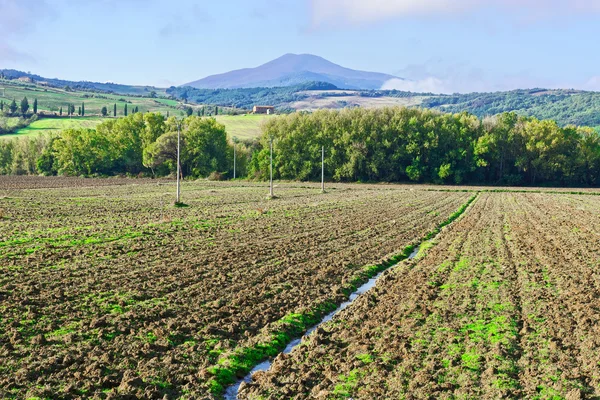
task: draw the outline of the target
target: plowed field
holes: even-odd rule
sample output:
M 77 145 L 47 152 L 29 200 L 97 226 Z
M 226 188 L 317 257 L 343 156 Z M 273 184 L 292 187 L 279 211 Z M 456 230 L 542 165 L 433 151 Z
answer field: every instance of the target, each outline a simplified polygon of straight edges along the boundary
M 291 354 L 277 356 L 270 371 L 255 374 L 253 383 L 241 387 L 240 398 L 257 398 L 450 399 L 573 399 L 600 398 L 600 197 L 585 195 L 529 193 L 482 193 L 461 218 L 448 227 L 414 260 L 404 262 L 386 272 L 376 287 L 305 339 Z
M 346 299 L 356 287 L 385 266 L 384 260 L 403 253 L 446 221 L 471 198 L 472 193 L 449 193 L 390 186 L 337 185 L 322 195 L 314 186 L 286 185 L 277 188 L 278 199 L 265 201 L 266 187 L 254 185 L 184 183 L 185 208 L 172 207 L 174 185 L 154 181 L 0 178 L 0 398 L 174 398 L 211 398 L 221 396 L 223 389 L 261 360 L 275 355 L 293 336 L 297 336 Z M 573 321 L 580 323 L 571 337 L 555 343 L 562 358 L 562 346 L 570 346 L 563 365 L 583 365 L 576 351 L 593 348 L 593 335 L 582 348 L 572 346 L 595 325 L 593 312 L 583 321 L 577 316 L 590 310 L 580 304 L 595 293 L 593 286 L 577 293 L 581 286 L 566 278 L 576 271 L 581 282 L 592 282 L 588 264 L 597 248 L 590 245 L 570 254 L 576 264 L 547 272 L 553 286 L 531 301 L 531 312 L 536 316 L 526 328 L 548 340 L 556 340 L 554 329 L 574 330 Z M 564 197 L 561 204 L 550 201 L 560 220 L 538 221 L 538 214 L 549 212 L 534 200 L 547 198 L 541 195 L 500 195 L 508 207 L 521 213 L 509 216 L 526 222 L 508 243 L 500 242 L 500 252 L 508 246 L 523 246 L 517 235 L 523 233 L 529 244 L 513 255 L 507 269 L 530 256 L 539 261 L 561 263 L 561 254 L 543 252 L 570 238 L 572 245 L 597 232 L 598 225 L 590 225 L 595 205 L 592 198 Z M 389 296 L 402 292 L 403 270 L 417 279 L 410 293 L 427 322 L 434 303 L 418 296 L 443 290 L 437 286 L 414 287 L 428 273 L 404 267 L 389 275 L 399 283 L 384 286 Z M 402 372 L 417 367 L 417 357 L 404 361 L 402 331 L 425 329 L 416 311 L 409 311 L 414 325 L 403 327 L 400 314 L 390 320 L 398 328 L 387 352 L 401 351 L 392 358 L 407 363 Z M 503 200 L 479 200 L 473 214 L 494 220 Z M 555 376 L 569 389 L 589 375 L 582 367 L 576 378 L 547 371 L 538 381 Z M 454 246 L 462 246 L 483 257 L 490 257 L 480 244 L 460 245 L 468 231 L 446 238 Z M 374 338 L 386 331 L 371 331 L 384 311 L 374 309 L 361 330 Z M 582 297 L 570 304 L 555 302 L 562 289 Z M 579 223 L 579 231 L 563 237 L 548 228 L 559 226 L 567 230 Z M 563 318 L 552 328 L 538 321 L 545 306 L 545 318 Z M 581 208 L 576 219 L 560 212 L 560 206 Z M 400 385 L 389 388 L 400 393 L 405 384 L 387 374 L 379 378 Z M 389 310 L 405 307 L 408 313 L 412 302 L 386 303 Z M 344 358 L 340 358 L 332 382 L 345 370 Z M 462 226 L 484 226 L 470 217 L 461 221 Z M 515 299 L 514 285 L 499 285 L 498 290 L 508 290 Z M 511 316 L 520 305 L 507 307 L 499 311 Z M 537 282 L 538 275 L 523 274 L 524 289 L 528 279 Z M 493 216 L 485 216 L 481 208 L 488 203 Z M 457 313 L 462 309 L 447 304 L 447 313 Z M 533 361 L 555 353 L 531 354 Z M 426 257 L 427 264 L 439 259 L 455 256 Z M 424 341 L 422 353 L 434 350 Z M 332 344 L 324 353 L 338 351 Z M 339 323 L 327 329 L 342 329 Z M 475 263 L 475 255 L 464 254 Z M 539 275 L 543 264 L 535 264 Z M 484 235 L 479 229 L 470 235 Z M 588 352 L 589 361 L 598 361 Z M 326 374 L 317 367 L 316 374 Z

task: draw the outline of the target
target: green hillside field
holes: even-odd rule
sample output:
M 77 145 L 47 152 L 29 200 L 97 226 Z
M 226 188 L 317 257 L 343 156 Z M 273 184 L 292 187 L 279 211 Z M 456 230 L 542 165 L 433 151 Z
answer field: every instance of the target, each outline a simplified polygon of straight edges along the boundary
M 72 118 L 64 117 L 62 118 L 55 118 L 41 119 L 34 122 L 28 126 L 20 129 L 15 133 L 0 135 L 0 139 L 5 139 L 17 137 L 35 136 L 41 134 L 57 133 L 64 129 L 77 128 L 82 128 L 93 129 L 100 123 L 107 119 L 99 117 L 74 117 Z
M 23 98 L 27 96 L 30 106 L 32 107 L 34 99 L 38 99 L 38 112 L 49 113 L 58 113 L 62 106 L 64 116 L 68 104 L 74 104 L 77 112 L 79 106 L 84 102 L 86 115 L 100 115 L 102 107 L 106 107 L 112 116 L 114 104 L 117 104 L 117 116 L 122 116 L 124 112 L 124 107 L 126 103 L 129 111 L 138 106 L 140 112 L 160 112 L 164 114 L 168 112 L 172 115 L 179 115 L 184 112 L 177 107 L 182 103 L 174 100 L 159 98 L 139 97 L 81 91 L 67 91 L 63 89 L 19 82 L 12 80 L 0 80 L 0 100 L 10 104 L 14 98 L 18 105 Z
M 112 118 L 110 117 L 105 118 L 93 116 L 95 117 L 76 117 L 70 118 L 66 117 L 58 118 L 46 118 L 37 120 L 28 126 L 20 129 L 14 133 L 8 134 L 0 135 L 0 140 L 18 137 L 24 137 L 52 133 L 57 133 L 64 129 L 75 128 L 87 128 L 92 129 L 102 122 Z M 229 138 L 235 137 L 241 140 L 253 139 L 258 137 L 261 132 L 262 122 L 273 116 L 247 114 L 249 115 L 243 115 L 231 116 L 225 115 L 216 117 L 217 121 L 225 125 Z
M 247 114 L 245 115 L 235 115 L 237 116 L 224 115 L 216 117 L 217 121 L 225 126 L 229 137 L 231 138 L 235 137 L 242 140 L 258 138 L 261 133 L 261 129 L 263 122 L 274 116 L 263 115 Z

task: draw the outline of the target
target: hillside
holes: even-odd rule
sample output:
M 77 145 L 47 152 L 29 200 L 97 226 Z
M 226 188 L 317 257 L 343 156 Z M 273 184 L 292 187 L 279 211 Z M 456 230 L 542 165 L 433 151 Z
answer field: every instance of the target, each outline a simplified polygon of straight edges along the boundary
M 343 67 L 317 56 L 306 54 L 287 54 L 279 58 L 254 68 L 246 68 L 211 76 L 183 85 L 201 89 L 253 88 L 260 87 L 278 87 L 293 86 L 313 81 L 329 83 L 338 87 L 346 89 L 379 89 L 387 80 L 399 78 L 390 75 L 374 72 L 359 71 Z
M 92 92 L 72 89 L 68 90 L 61 88 L 45 86 L 13 80 L 0 79 L 0 102 L 9 103 L 14 99 L 19 103 L 25 96 L 32 106 L 34 99 L 38 99 L 38 110 L 46 114 L 58 114 L 62 106 L 65 115 L 68 104 L 74 104 L 76 109 L 84 102 L 86 115 L 100 115 L 102 107 L 106 107 L 112 115 L 114 104 L 117 104 L 117 112 L 119 116 L 124 112 L 125 103 L 130 111 L 137 106 L 140 112 L 157 111 L 165 113 L 179 113 L 178 107 L 180 103 L 178 101 L 164 98 L 156 98 Z
M 205 104 L 230 105 L 249 110 L 254 104 L 267 104 L 276 106 L 279 112 L 286 111 L 313 111 L 319 109 L 339 109 L 349 107 L 375 108 L 400 106 L 430 108 L 442 111 L 456 113 L 465 111 L 481 117 L 491 116 L 504 112 L 515 112 L 520 115 L 531 116 L 541 119 L 553 119 L 563 126 L 570 124 L 596 127 L 600 126 L 600 93 L 569 90 L 555 90 L 537 89 L 490 93 L 479 93 L 448 95 L 439 95 L 431 93 L 416 93 L 396 91 L 372 90 L 339 90 L 332 85 L 313 82 L 291 87 L 265 88 L 223 89 L 212 90 L 187 87 L 171 88 L 167 90 L 168 94 L 191 101 Z
M 27 78 L 31 79 L 32 83 L 42 84 L 49 87 L 62 88 L 69 87 L 75 90 L 90 91 L 130 95 L 147 96 L 154 91 L 158 95 L 165 95 L 165 89 L 151 86 L 138 86 L 110 83 L 111 82 L 104 83 L 84 81 L 73 81 L 54 78 L 46 78 L 38 75 L 10 69 L 0 69 L 0 76 L 11 80 L 15 80 L 21 78 Z

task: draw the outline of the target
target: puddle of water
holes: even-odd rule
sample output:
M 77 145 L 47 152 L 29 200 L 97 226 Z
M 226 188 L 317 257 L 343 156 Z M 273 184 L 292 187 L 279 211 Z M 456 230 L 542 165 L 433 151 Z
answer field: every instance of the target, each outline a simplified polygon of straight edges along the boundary
M 346 308 L 356 300 L 361 295 L 365 293 L 374 287 L 377 281 L 385 271 L 382 271 L 363 285 L 359 287 L 356 291 L 352 293 L 347 301 L 343 303 L 335 310 L 323 318 L 321 322 L 311 328 L 300 338 L 295 339 L 289 343 L 283 351 L 284 354 L 288 354 L 297 346 L 301 343 L 303 337 L 308 336 L 323 324 L 331 320 L 337 314 Z M 252 375 L 259 371 L 268 371 L 271 366 L 271 361 L 267 360 L 257 365 L 242 379 L 227 388 L 224 398 L 227 400 L 236 400 L 240 386 L 242 382 L 250 383 L 252 379 Z M 417 255 L 420 249 L 420 244 L 412 252 L 407 259 L 414 259 Z

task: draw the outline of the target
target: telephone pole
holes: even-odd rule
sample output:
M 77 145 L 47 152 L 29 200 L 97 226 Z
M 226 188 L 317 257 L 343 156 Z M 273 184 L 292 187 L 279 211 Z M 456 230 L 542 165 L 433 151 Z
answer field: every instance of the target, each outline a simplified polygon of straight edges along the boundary
M 273 188 L 273 139 L 271 136 L 270 143 L 270 192 L 269 197 L 273 198 L 274 197 Z
M 324 193 L 325 193 L 325 183 L 324 179 L 325 175 L 324 158 L 324 146 L 322 146 L 322 173 L 321 192 Z
M 236 177 L 236 144 L 237 140 L 234 136 L 233 141 L 234 158 L 233 173 L 233 178 L 235 181 Z
M 176 204 L 180 204 L 180 175 L 181 171 L 180 166 L 180 140 L 181 132 L 180 134 L 181 126 L 181 122 L 178 121 L 177 126 L 178 130 L 177 143 L 177 189 L 176 200 Z

